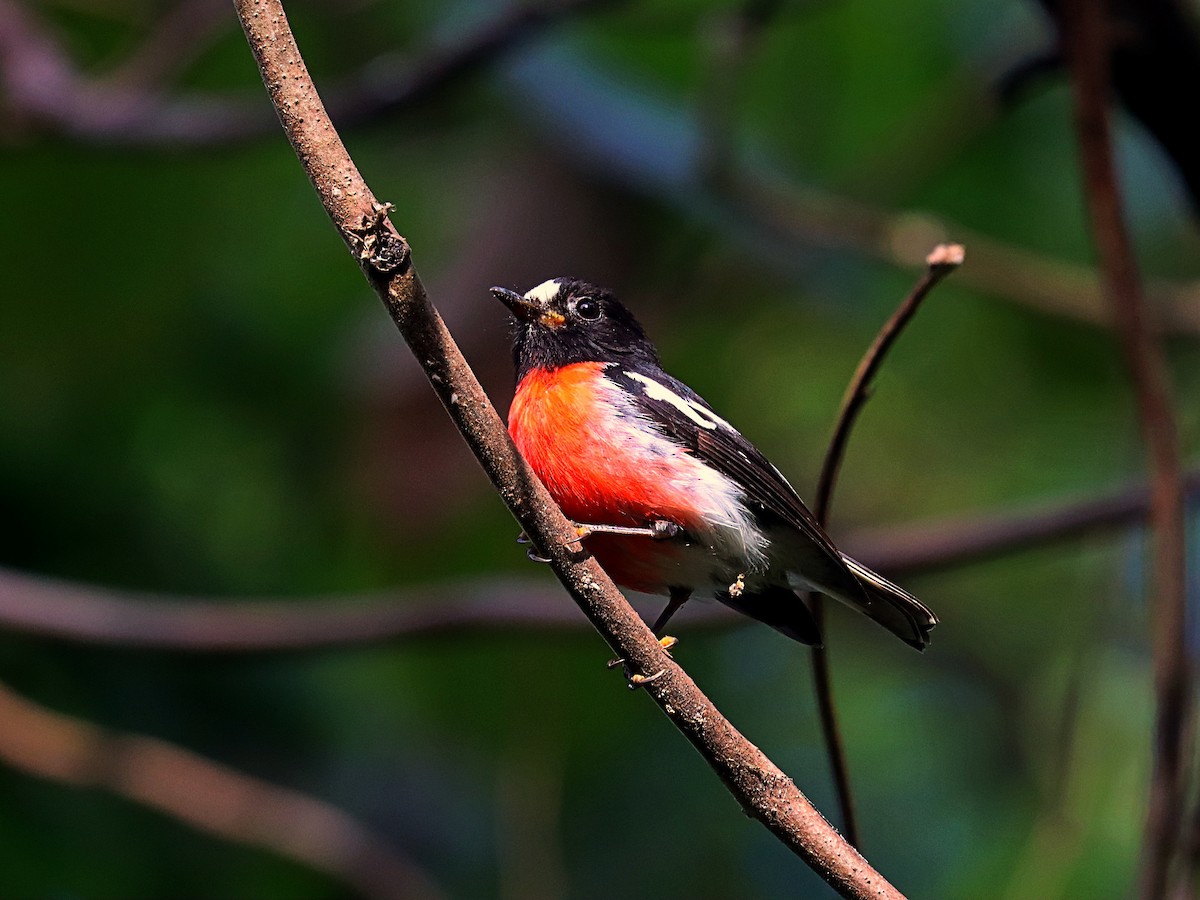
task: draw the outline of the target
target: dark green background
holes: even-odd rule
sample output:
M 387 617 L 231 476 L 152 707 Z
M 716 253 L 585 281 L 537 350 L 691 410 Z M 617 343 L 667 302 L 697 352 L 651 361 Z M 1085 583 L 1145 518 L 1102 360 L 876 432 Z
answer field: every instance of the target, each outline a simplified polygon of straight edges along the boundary
M 1003 67 L 1051 40 L 1030 4 L 877 0 L 783 4 L 733 90 L 712 61 L 733 4 L 660 1 L 611 5 L 563 26 L 418 104 L 343 135 L 374 192 L 390 200 L 432 296 L 502 410 L 511 393 L 506 321 L 486 290 L 570 273 L 616 287 L 647 323 L 667 365 L 749 435 L 808 497 L 842 391 L 860 354 L 915 276 L 851 249 L 779 239 L 713 199 L 691 170 L 706 122 L 728 118 L 735 151 L 753 173 L 899 212 L 924 211 L 1059 261 L 1090 262 L 1065 85 L 1052 75 L 1002 110 L 980 100 Z M 281 135 L 219 148 L 120 148 L 64 139 L 13 118 L 0 149 L 0 564 L 98 585 L 213 597 L 278 596 L 281 601 L 517 575 L 550 580 L 513 544 L 516 528 L 434 401 L 385 314 L 339 243 Z M 345 807 L 420 862 L 453 897 L 545 898 L 826 896 L 828 890 L 738 806 L 646 698 L 626 692 L 597 636 L 579 633 L 445 637 L 361 650 L 235 657 L 92 648 L 0 634 L 0 679 L 39 703 L 115 728 L 153 735 Z M 906 581 L 943 618 L 930 651 L 921 657 L 861 619 L 833 609 L 829 637 L 868 858 L 912 897 L 1125 897 L 1135 869 L 1148 765 L 1151 710 L 1140 531 L 1132 529 Z M 1111 333 L 1019 303 L 1006 277 L 981 292 L 954 278 L 936 292 L 891 357 L 851 444 L 832 532 L 1008 509 L 1100 492 L 1135 481 L 1143 465 L 1131 400 Z M 228 844 L 106 794 L 53 785 L 0 769 L 0 897 L 344 897 L 345 887 L 266 853 Z M 802 648 L 760 626 L 692 632 L 684 611 L 677 657 L 728 716 L 832 816 L 834 809 Z M 381 53 L 414 59 L 494 15 L 487 3 L 292 4 L 293 24 L 319 86 L 333 85 Z M 1144 135 L 1119 119 L 1119 152 L 1137 246 L 1149 275 L 1197 277 L 1197 234 L 1169 167 Z M 135 47 L 161 9 L 156 3 L 58 3 L 41 8 L 86 69 L 103 73 Z M 265 97 L 232 14 L 185 80 L 183 86 Z M 1185 448 L 1194 457 L 1200 428 L 1200 351 L 1193 335 L 1169 341 Z

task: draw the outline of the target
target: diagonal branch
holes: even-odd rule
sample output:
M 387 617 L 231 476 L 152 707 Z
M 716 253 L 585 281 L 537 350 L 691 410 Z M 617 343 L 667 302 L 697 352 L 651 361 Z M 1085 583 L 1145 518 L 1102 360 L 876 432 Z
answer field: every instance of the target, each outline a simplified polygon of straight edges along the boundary
M 851 433 L 861 410 L 869 398 L 871 385 L 887 354 L 930 291 L 963 261 L 963 248 L 958 245 L 939 245 L 926 257 L 927 271 L 882 328 L 860 362 L 845 392 L 834 430 L 824 458 L 818 481 L 813 512 L 823 527 L 827 524 L 834 490 Z M 811 656 L 815 692 L 822 729 L 841 811 L 844 831 L 852 844 L 860 846 L 847 759 L 837 717 L 827 645 L 812 647 Z M 820 628 L 824 619 L 824 600 L 819 594 L 807 594 L 806 599 Z
M 167 742 L 147 736 L 117 733 L 44 708 L 0 684 L 0 761 L 38 777 L 78 787 L 98 788 L 164 813 L 198 829 L 237 843 L 263 848 L 337 879 L 363 896 L 383 900 L 437 900 L 443 893 L 415 863 L 403 858 L 356 819 L 327 803 L 227 768 Z
M 1093 239 L 1099 257 L 1104 289 L 1113 308 L 1118 336 L 1132 382 L 1151 481 L 1151 519 L 1153 535 L 1153 573 L 1150 594 L 1151 634 L 1156 704 L 1153 764 L 1143 848 L 1140 894 L 1148 900 L 1165 897 L 1169 888 L 1169 873 L 1178 848 L 1188 779 L 1187 744 L 1192 701 L 1185 641 L 1186 611 L 1186 570 L 1183 487 L 1177 425 L 1163 349 L 1148 314 L 1133 253 L 1124 220 L 1113 155 L 1109 120 L 1111 52 L 1116 22 L 1110 17 L 1108 4 L 1091 0 L 1064 0 L 1059 6 L 1060 30 L 1071 74 L 1077 133 Z
M 748 814 L 758 819 L 844 897 L 898 898 L 902 896 L 835 831 L 782 771 L 733 727 L 666 652 L 593 559 L 570 548 L 578 536 L 510 442 L 501 421 L 426 295 L 411 261 L 408 244 L 397 234 L 344 148 L 317 95 L 278 0 L 235 0 L 235 7 L 281 124 L 331 219 L 422 366 L 440 399 L 513 515 L 536 545 L 549 556 L 552 568 L 587 617 L 634 674 L 647 678 L 646 691 L 707 761 Z

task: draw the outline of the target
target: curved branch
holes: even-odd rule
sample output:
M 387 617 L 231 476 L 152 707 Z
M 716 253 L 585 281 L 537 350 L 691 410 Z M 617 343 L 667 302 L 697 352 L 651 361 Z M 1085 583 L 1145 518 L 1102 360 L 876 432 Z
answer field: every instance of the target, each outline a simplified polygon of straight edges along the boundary
M 110 731 L 41 707 L 0 684 L 0 758 L 17 769 L 42 778 L 78 787 L 98 788 L 166 814 L 200 830 L 237 843 L 260 847 L 333 877 L 364 896 L 384 900 L 436 900 L 444 895 L 424 871 L 397 853 L 361 823 L 330 804 L 238 772 L 154 737 Z
M 963 248 L 958 245 L 939 245 L 926 258 L 926 272 L 882 328 L 862 358 L 845 392 L 832 435 L 825 454 L 817 485 L 813 511 L 819 523 L 827 525 L 833 494 L 851 432 L 862 408 L 869 399 L 871 384 L 893 344 L 910 321 L 929 292 L 963 261 Z M 847 759 L 838 721 L 834 700 L 828 648 L 825 644 L 811 648 L 810 656 L 819 715 L 847 838 L 856 846 L 860 846 Z M 824 599 L 819 594 L 809 593 L 804 596 L 820 628 L 824 619 Z
M 427 297 L 411 261 L 409 247 L 386 219 L 388 208 L 376 201 L 342 144 L 317 95 L 278 0 L 235 0 L 235 7 L 282 126 L 331 219 L 413 351 L 442 402 L 513 515 L 536 545 L 549 556 L 553 570 L 607 643 L 645 683 L 648 693 L 706 760 L 749 814 L 758 819 L 844 897 L 902 897 L 836 832 L 783 772 L 731 725 L 667 653 L 593 559 L 569 548 L 578 536 L 512 445 L 503 425 Z
M 862 408 L 870 396 L 871 383 L 881 367 L 886 356 L 929 292 L 944 278 L 963 263 L 964 253 L 962 245 L 953 244 L 937 246 L 926 258 L 927 270 L 914 288 L 884 325 L 862 358 L 843 397 L 836 424 L 821 469 L 814 505 L 814 515 L 824 524 L 828 517 L 832 496 L 844 457 L 850 434 Z

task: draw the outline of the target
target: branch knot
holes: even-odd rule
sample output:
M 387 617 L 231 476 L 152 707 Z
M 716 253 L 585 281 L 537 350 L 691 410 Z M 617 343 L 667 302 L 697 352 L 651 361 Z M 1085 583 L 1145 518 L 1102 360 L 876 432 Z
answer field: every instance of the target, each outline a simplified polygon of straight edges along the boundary
M 394 275 L 403 273 L 409 267 L 411 256 L 410 249 L 407 243 L 395 230 L 388 218 L 389 213 L 395 210 L 395 205 L 389 202 L 380 203 L 373 200 L 371 213 L 362 215 L 358 224 L 346 226 L 347 240 L 360 263 L 373 280 L 384 280 Z

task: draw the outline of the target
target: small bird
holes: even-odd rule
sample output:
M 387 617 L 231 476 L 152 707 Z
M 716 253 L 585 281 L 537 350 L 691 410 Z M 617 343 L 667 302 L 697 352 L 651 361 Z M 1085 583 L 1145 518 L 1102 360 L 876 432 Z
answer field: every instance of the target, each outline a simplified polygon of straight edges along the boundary
M 819 627 L 796 590 L 817 591 L 862 612 L 920 651 L 926 647 L 937 617 L 913 596 L 839 551 L 788 482 L 763 454 L 696 393 L 662 369 L 656 349 L 632 314 L 607 290 L 574 278 L 555 278 L 523 294 L 495 286 L 490 292 L 508 307 L 514 321 L 513 348 L 518 386 L 509 413 L 509 432 L 519 450 L 567 516 L 578 524 L 581 540 L 613 580 L 624 587 L 670 598 L 652 629 L 661 640 L 668 620 L 695 593 L 706 594 L 804 644 L 820 645 Z

